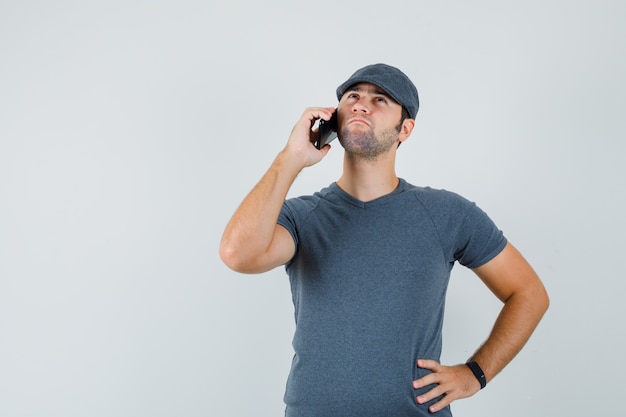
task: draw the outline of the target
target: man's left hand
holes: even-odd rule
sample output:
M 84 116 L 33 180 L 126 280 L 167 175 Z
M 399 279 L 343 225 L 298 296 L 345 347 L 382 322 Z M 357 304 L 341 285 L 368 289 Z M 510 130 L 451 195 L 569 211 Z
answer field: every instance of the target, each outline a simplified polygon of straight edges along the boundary
M 437 385 L 429 391 L 417 397 L 416 400 L 420 405 L 440 396 L 443 396 L 441 400 L 429 407 L 429 411 L 434 413 L 444 408 L 450 404 L 455 400 L 470 397 L 480 390 L 480 383 L 473 374 L 469 367 L 464 364 L 452 366 L 444 366 L 435 360 L 419 359 L 416 365 L 421 368 L 430 370 L 431 373 L 417 380 L 413 381 L 413 388 L 416 389 L 433 384 Z

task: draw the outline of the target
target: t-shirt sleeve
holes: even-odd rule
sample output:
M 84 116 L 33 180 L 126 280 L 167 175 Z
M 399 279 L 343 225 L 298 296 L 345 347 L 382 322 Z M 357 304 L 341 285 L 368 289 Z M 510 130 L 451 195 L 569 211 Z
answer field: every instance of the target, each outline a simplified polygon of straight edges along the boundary
M 489 216 L 474 203 L 461 198 L 460 206 L 462 209 L 463 216 L 459 216 L 460 223 L 456 235 L 456 240 L 454 243 L 454 258 L 461 264 L 469 268 L 475 268 L 483 265 L 492 259 L 502 251 L 506 245 L 507 241 L 503 233 L 495 224 Z
M 295 205 L 287 199 L 283 204 L 277 223 L 278 224 L 284 227 L 288 230 L 292 237 L 297 248 L 298 242 L 298 238 L 296 226 L 295 211 Z
M 469 268 L 475 268 L 485 264 L 502 251 L 506 245 L 507 241 L 502 232 L 487 214 L 474 203 L 455 193 L 443 190 L 429 192 L 423 196 L 422 202 L 427 208 L 438 230 L 445 255 L 449 262 L 457 262 Z

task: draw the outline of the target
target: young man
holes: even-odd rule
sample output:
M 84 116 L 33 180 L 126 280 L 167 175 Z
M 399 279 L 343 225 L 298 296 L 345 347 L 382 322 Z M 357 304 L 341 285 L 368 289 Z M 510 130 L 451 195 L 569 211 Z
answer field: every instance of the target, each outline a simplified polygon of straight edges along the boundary
M 293 343 L 295 353 L 285 395 L 286 417 L 375 417 L 425 416 L 437 411 L 439 416 L 451 416 L 450 402 L 475 394 L 500 372 L 523 347 L 548 307 L 548 296 L 538 276 L 486 214 L 469 201 L 451 192 L 412 185 L 395 175 L 395 159 L 398 146 L 412 134 L 419 103 L 417 90 L 407 76 L 396 68 L 380 63 L 359 69 L 337 89 L 337 121 L 339 142 L 345 150 L 342 176 L 334 183 L 313 195 L 284 200 L 299 171 L 320 161 L 330 151 L 330 144 L 318 150 L 314 145 L 318 133 L 311 129 L 317 119 L 329 120 L 336 109 L 315 107 L 306 109 L 294 128 L 287 143 L 263 177 L 242 202 L 225 229 L 219 254 L 228 267 L 243 273 L 261 273 L 284 264 L 289 275 L 295 308 L 296 328 Z M 456 261 L 473 271 L 504 304 L 490 335 L 467 362 L 447 367 L 439 363 L 445 292 L 452 267 Z

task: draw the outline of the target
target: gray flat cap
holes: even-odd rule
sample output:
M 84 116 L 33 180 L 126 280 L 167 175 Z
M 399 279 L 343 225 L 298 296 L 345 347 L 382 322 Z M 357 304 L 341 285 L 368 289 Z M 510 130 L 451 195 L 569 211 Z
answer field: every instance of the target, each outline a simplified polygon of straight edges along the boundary
M 407 110 L 411 118 L 415 118 L 418 111 L 419 105 L 418 91 L 412 81 L 403 72 L 396 68 L 385 64 L 379 63 L 366 66 L 356 71 L 351 77 L 338 87 L 336 91 L 338 100 L 340 100 L 344 93 L 353 85 L 364 82 L 371 83 L 381 88 L 390 96 Z

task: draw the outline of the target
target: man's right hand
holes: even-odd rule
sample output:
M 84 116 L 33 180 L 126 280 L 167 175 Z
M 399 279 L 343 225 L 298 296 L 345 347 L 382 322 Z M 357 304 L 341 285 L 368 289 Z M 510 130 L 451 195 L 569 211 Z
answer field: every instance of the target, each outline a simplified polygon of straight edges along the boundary
M 317 138 L 317 130 L 312 129 L 316 121 L 320 119 L 329 120 L 335 110 L 333 107 L 310 107 L 305 110 L 300 118 L 293 128 L 287 144 L 283 151 L 299 162 L 302 168 L 314 165 L 324 158 L 329 151 L 331 146 L 327 145 L 318 151 L 314 144 Z

